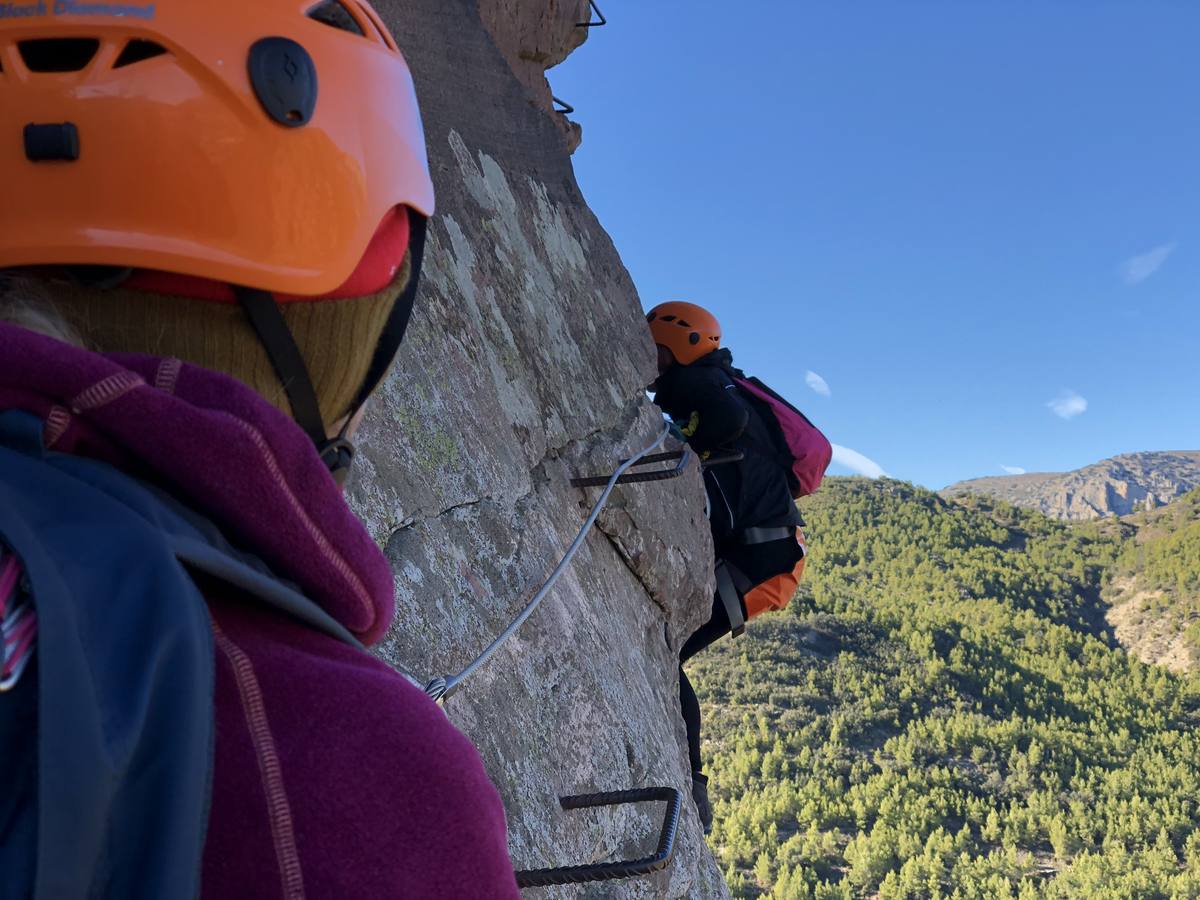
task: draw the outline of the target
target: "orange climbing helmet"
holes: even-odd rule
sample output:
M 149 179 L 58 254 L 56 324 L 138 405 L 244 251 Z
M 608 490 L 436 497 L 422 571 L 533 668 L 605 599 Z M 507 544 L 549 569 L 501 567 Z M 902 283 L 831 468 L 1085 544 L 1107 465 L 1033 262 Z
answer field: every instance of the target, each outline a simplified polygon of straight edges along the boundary
M 429 217 L 435 201 L 412 78 L 394 40 L 375 11 L 363 0 L 186 0 L 15 0 L 0 10 L 0 167 L 4 195 L 0 208 L 0 268 L 51 265 L 99 266 L 167 272 L 270 292 L 282 302 L 329 294 L 351 280 L 375 238 L 402 206 Z
M 655 343 L 667 347 L 680 365 L 688 365 L 720 347 L 721 332 L 720 325 L 712 314 L 698 305 L 680 301 L 668 301 L 655 306 L 646 316 Z

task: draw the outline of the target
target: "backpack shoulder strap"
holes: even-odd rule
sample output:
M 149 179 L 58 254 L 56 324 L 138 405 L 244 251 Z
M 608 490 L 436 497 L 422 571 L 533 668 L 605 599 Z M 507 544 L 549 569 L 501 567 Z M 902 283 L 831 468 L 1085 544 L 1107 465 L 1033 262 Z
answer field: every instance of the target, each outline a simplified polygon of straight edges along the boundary
M 0 412 L 0 540 L 19 558 L 31 585 L 38 623 L 37 655 L 39 751 L 37 897 L 90 896 L 89 885 L 102 884 L 124 898 L 192 898 L 196 894 L 206 826 L 212 747 L 213 645 L 207 605 L 191 575 L 198 571 L 243 591 L 261 603 L 360 650 L 363 645 L 341 624 L 295 586 L 274 576 L 262 561 L 231 546 L 215 525 L 166 494 L 103 463 L 42 450 L 42 421 L 24 412 Z M 140 770 L 154 759 L 153 778 Z M 129 647 L 154 649 L 130 654 Z
M 733 384 L 737 386 L 738 392 L 764 424 L 771 442 L 770 446 L 762 446 L 761 442 L 755 442 L 757 449 L 774 461 L 790 480 L 792 465 L 792 458 L 779 423 L 774 413 L 764 400 L 745 388 L 743 382 L 759 387 L 758 379 L 746 376 L 739 371 L 733 377 Z M 773 396 L 773 392 L 766 389 Z
M 159 532 L 178 561 L 190 570 L 203 573 L 244 592 L 260 602 L 342 642 L 362 650 L 362 644 L 344 626 L 292 583 L 278 577 L 259 558 L 234 547 L 213 522 L 188 508 L 167 493 L 100 464 L 75 458 L 62 458 L 61 463 L 77 477 L 125 505 L 148 525 Z
M 39 622 L 36 656 L 38 742 L 36 898 L 112 895 L 133 898 L 192 898 L 198 893 L 200 860 L 206 831 L 212 746 L 213 649 L 208 614 L 202 598 L 160 532 L 117 501 L 78 478 L 42 450 L 41 421 L 26 413 L 0 413 L 0 539 L 22 563 Z

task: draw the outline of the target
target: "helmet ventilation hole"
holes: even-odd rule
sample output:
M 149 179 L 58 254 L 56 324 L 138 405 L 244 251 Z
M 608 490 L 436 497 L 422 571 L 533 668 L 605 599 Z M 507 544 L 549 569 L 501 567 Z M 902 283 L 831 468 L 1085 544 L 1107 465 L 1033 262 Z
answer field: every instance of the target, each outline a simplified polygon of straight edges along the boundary
M 156 42 L 139 39 L 135 39 L 128 42 L 113 65 L 114 69 L 126 67 L 149 59 L 168 54 L 167 49 Z
M 365 33 L 355 17 L 340 0 L 325 0 L 308 11 L 307 17 L 321 23 L 339 30 L 365 37 Z
M 92 61 L 99 49 L 99 40 L 92 38 L 55 38 L 18 41 L 18 50 L 25 65 L 31 73 L 61 73 L 81 71 Z

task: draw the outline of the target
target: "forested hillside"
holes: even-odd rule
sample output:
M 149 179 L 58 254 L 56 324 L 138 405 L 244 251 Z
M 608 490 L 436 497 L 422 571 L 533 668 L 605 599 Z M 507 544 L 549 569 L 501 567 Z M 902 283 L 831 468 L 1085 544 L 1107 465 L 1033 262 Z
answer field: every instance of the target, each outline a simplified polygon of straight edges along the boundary
M 1120 642 L 1145 661 L 1160 663 L 1179 671 L 1194 670 L 1200 662 L 1200 490 L 1196 490 L 1165 508 L 1131 517 L 1128 524 L 1136 530 L 1133 537 L 1126 541 L 1103 594 L 1112 607 L 1108 615 Z
M 829 479 L 818 495 L 803 502 L 813 552 L 801 594 L 787 611 L 757 619 L 742 639 L 718 643 L 690 664 L 707 715 L 706 749 L 716 802 L 712 842 L 737 897 L 1173 898 L 1200 897 L 1200 683 L 1142 663 L 1116 646 L 1099 609 L 1104 576 L 1121 556 L 1131 527 L 1114 520 L 1071 526 L 982 497 L 949 503 L 933 493 L 891 481 Z

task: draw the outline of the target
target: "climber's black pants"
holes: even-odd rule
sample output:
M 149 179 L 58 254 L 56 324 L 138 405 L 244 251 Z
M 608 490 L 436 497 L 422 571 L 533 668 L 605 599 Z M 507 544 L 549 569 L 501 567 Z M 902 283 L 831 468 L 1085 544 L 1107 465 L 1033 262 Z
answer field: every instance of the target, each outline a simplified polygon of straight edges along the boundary
M 732 628 L 724 604 L 718 595 L 714 595 L 712 616 L 709 621 L 689 638 L 680 651 L 680 703 L 685 724 L 692 772 L 698 773 L 703 770 L 700 750 L 701 736 L 701 715 L 698 699 L 681 665 L 700 651 L 731 632 Z
M 700 628 L 686 641 L 680 652 L 680 702 L 687 733 L 692 772 L 702 772 L 700 749 L 701 716 L 698 700 L 681 664 L 722 637 L 731 633 L 732 629 L 724 604 L 718 595 L 714 593 L 712 614 L 708 622 Z M 744 545 L 732 543 L 715 547 L 718 560 L 723 559 L 734 565 L 744 574 L 751 584 L 758 585 L 779 574 L 792 570 L 801 557 L 796 540 L 791 537 L 760 544 Z

